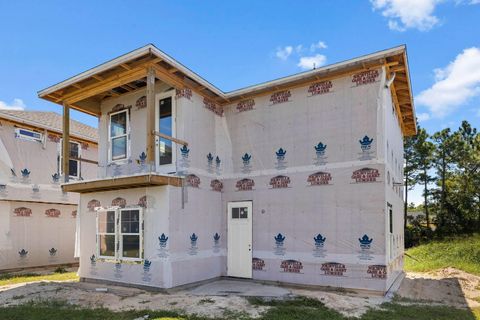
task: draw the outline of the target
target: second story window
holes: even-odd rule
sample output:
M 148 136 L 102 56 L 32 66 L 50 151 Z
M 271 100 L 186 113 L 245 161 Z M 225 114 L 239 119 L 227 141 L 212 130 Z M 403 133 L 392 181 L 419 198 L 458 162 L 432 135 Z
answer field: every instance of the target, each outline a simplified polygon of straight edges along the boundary
M 81 178 L 81 162 L 77 159 L 81 158 L 81 147 L 80 143 L 70 141 L 70 148 L 69 171 L 69 176 L 73 178 Z M 62 160 L 62 153 L 63 155 L 62 148 L 62 141 L 60 141 L 58 151 L 59 149 L 59 153 L 58 160 L 59 158 L 58 166 L 60 175 L 63 175 Z
M 127 159 L 128 155 L 128 131 L 129 121 L 128 110 L 123 110 L 116 113 L 110 114 L 109 137 L 109 161 L 115 161 L 125 159 Z
M 170 91 L 156 95 L 156 131 L 165 136 L 175 138 L 175 105 L 174 92 Z M 156 168 L 162 172 L 168 172 L 175 171 L 175 145 L 172 140 L 161 137 L 156 137 Z

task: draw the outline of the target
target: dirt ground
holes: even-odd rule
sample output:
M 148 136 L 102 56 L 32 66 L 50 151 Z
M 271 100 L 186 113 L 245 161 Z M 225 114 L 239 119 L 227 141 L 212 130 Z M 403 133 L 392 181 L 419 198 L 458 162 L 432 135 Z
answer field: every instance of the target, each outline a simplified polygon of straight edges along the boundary
M 165 293 L 151 292 L 139 289 L 116 286 L 74 282 L 35 282 L 37 283 L 19 284 L 0 287 L 0 305 L 10 305 L 21 304 L 31 300 L 65 300 L 73 304 L 88 307 L 104 307 L 114 310 L 143 309 L 153 309 L 174 310 L 188 313 L 215 317 L 221 316 L 226 312 L 242 313 L 254 317 L 259 316 L 267 307 L 251 306 L 245 298 L 237 295 L 219 296 L 200 296 L 192 294 L 188 289 L 172 293 Z M 425 273 L 407 273 L 397 293 L 399 303 L 423 302 L 432 301 L 440 304 L 463 308 L 480 307 L 480 277 L 476 276 L 452 268 L 448 268 L 433 272 Z M 320 299 L 326 306 L 349 316 L 361 316 L 368 308 L 377 307 L 382 303 L 390 300 L 386 297 L 350 292 L 313 290 L 289 288 L 289 296 L 302 295 Z M 99 287 L 108 288 L 108 292 L 96 292 Z
M 445 305 L 462 308 L 476 308 L 480 307 L 480 277 L 452 268 L 447 268 L 425 273 L 417 273 L 409 272 L 396 293 L 400 297 L 417 301 L 424 300 L 438 302 Z

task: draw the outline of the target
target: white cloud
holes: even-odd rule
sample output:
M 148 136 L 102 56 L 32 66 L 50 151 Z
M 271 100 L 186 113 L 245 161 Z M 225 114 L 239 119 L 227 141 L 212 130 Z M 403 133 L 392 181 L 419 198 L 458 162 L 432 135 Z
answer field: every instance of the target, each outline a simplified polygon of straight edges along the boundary
M 440 3 L 453 2 L 457 5 L 471 5 L 480 4 L 480 0 L 370 0 L 374 10 L 379 10 L 384 17 L 388 18 L 388 25 L 391 30 L 402 31 L 409 29 L 417 29 L 421 31 L 428 31 L 441 22 L 434 14 L 435 9 Z
M 293 47 L 291 46 L 286 46 L 282 48 L 277 48 L 276 55 L 276 57 L 282 60 L 287 60 L 290 55 L 291 55 L 293 51 Z
M 302 69 L 307 70 L 320 67 L 325 65 L 327 59 L 325 55 L 321 54 L 313 54 L 318 50 L 327 48 L 327 44 L 323 41 L 318 41 L 318 42 L 307 45 L 300 44 L 295 46 L 291 45 L 286 46 L 282 47 L 278 47 L 275 54 L 278 59 L 285 61 L 293 56 L 299 59 L 297 65 L 299 67 Z M 305 56 L 306 52 L 310 52 L 310 56 Z
M 439 19 L 433 14 L 435 7 L 444 0 L 370 0 L 374 10 L 380 10 L 383 16 L 389 19 L 388 21 L 388 25 L 390 29 L 398 31 L 404 31 L 413 28 L 422 31 L 427 31 L 429 30 L 439 23 Z M 472 0 L 476 2 L 480 0 Z
M 426 121 L 430 119 L 430 114 L 428 113 L 418 113 L 417 116 L 417 120 L 420 121 Z
M 12 103 L 9 104 L 3 101 L 0 101 L 0 110 L 23 110 L 27 107 L 26 106 L 23 101 L 23 100 L 16 98 L 15 98 Z
M 318 49 L 326 49 L 327 47 L 326 43 L 322 41 L 318 41 L 317 43 L 314 43 L 310 45 L 310 51 L 314 52 L 315 51 Z
M 461 105 L 476 96 L 480 95 L 480 48 L 472 47 L 465 50 L 456 57 L 454 61 L 444 68 L 434 70 L 435 78 L 435 83 L 429 88 L 421 92 L 416 98 L 417 103 L 428 107 L 432 115 L 436 117 L 443 117 L 451 113 Z
M 311 56 L 301 57 L 297 66 L 305 70 L 307 70 L 320 67 L 324 65 L 325 65 L 326 61 L 327 60 L 325 55 L 319 54 L 315 54 L 317 55 Z

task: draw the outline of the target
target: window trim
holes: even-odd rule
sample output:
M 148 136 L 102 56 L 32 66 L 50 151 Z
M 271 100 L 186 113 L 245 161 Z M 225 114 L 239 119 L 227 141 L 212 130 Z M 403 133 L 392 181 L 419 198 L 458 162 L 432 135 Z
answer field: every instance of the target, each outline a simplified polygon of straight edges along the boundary
M 96 217 L 96 249 L 97 257 L 107 260 L 117 260 L 118 248 L 118 236 L 116 230 L 117 232 L 118 218 L 118 210 L 114 210 L 102 209 L 101 210 L 97 210 Z M 112 210 L 115 214 L 115 218 L 114 233 L 103 233 L 99 233 L 99 213 L 103 213 L 103 212 L 107 213 Z M 100 236 L 103 235 L 111 235 L 113 234 L 115 237 L 115 244 L 114 255 L 112 256 L 104 256 L 100 254 Z
M 63 143 L 61 138 L 60 141 L 58 145 L 58 153 L 59 151 L 58 160 L 58 172 L 61 177 L 63 174 L 63 163 L 62 165 L 63 157 L 63 151 L 62 153 Z M 69 178 L 76 179 L 80 179 L 81 177 L 81 172 L 80 165 L 81 167 L 81 162 L 82 161 L 69 158 L 69 161 L 76 161 L 77 163 L 77 174 L 76 176 L 72 175 L 71 176 L 69 171 Z M 80 142 L 70 140 L 69 143 L 72 143 L 77 145 L 78 149 L 78 157 L 81 158 L 82 154 L 82 146 Z
M 136 207 L 118 208 L 104 208 L 97 210 L 96 215 L 96 249 L 97 257 L 101 259 L 113 261 L 120 261 L 140 262 L 144 260 L 144 242 L 144 215 L 143 208 L 135 206 Z M 139 210 L 139 233 L 121 233 L 121 211 L 129 211 L 132 210 Z M 125 257 L 123 255 L 123 235 L 136 235 L 139 234 L 139 258 Z M 115 212 L 115 218 L 114 233 L 99 233 L 99 213 L 104 212 L 108 212 L 110 211 Z M 100 235 L 115 235 L 115 254 L 112 256 L 102 256 L 100 253 Z
M 160 123 L 159 119 L 160 111 L 160 100 L 170 97 L 172 102 L 172 133 L 171 137 L 176 138 L 176 107 L 175 90 L 169 90 L 169 91 L 161 93 L 155 95 L 155 130 L 160 132 Z M 160 158 L 159 154 L 160 150 L 160 142 L 161 138 L 155 135 L 155 163 L 156 171 L 163 173 L 176 172 L 176 158 L 177 144 L 173 141 L 171 141 L 172 145 L 172 163 L 160 165 Z
M 108 131 L 108 163 L 115 163 L 128 161 L 130 157 L 130 114 L 129 109 L 124 109 L 119 111 L 115 112 L 109 114 Z M 111 127 L 112 119 L 111 121 L 112 116 L 116 115 L 122 113 L 126 113 L 126 127 L 125 134 L 113 137 L 111 135 Z M 113 142 L 112 144 L 113 139 L 123 138 L 121 137 L 126 137 L 126 153 L 125 157 L 120 158 L 116 159 L 113 159 Z
M 23 140 L 35 142 L 43 143 L 45 138 L 43 133 L 35 131 L 30 129 L 18 127 L 16 127 L 15 130 L 15 137 L 20 139 Z M 37 134 L 41 137 L 37 138 L 36 138 L 22 134 L 20 131 L 24 131 L 29 132 L 35 134 Z
M 130 207 L 128 208 L 121 208 L 117 210 L 118 214 L 118 224 L 117 222 L 118 230 L 118 236 L 119 240 L 118 241 L 119 245 L 117 246 L 118 252 L 118 259 L 126 261 L 143 261 L 143 212 L 141 207 Z M 121 229 L 122 219 L 122 211 L 131 211 L 134 210 L 139 210 L 139 233 L 123 233 Z M 125 257 L 123 255 L 123 235 L 136 235 L 139 234 L 139 258 Z

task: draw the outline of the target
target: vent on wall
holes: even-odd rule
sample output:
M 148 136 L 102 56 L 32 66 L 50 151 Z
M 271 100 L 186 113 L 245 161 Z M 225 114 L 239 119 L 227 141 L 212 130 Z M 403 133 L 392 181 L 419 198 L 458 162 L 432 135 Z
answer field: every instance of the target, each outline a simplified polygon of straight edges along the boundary
M 40 142 L 42 143 L 43 141 L 43 134 L 41 133 L 26 129 L 20 128 L 15 128 L 15 137 L 18 138 L 25 140 Z

